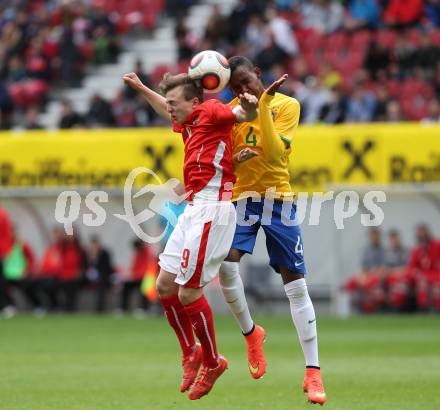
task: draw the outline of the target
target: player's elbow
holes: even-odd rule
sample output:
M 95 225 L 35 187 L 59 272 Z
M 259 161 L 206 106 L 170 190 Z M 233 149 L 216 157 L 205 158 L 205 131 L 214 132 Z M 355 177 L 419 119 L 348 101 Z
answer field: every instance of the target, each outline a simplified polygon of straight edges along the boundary
M 265 157 L 268 163 L 270 164 L 274 164 L 279 162 L 281 157 L 284 153 L 283 152 L 279 152 L 275 150 L 269 150 L 269 152 L 267 153 L 265 153 Z

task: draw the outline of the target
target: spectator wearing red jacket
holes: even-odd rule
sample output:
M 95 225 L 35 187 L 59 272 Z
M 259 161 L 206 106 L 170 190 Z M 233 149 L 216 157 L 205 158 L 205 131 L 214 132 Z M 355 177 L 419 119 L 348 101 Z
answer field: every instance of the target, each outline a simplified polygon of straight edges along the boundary
M 384 13 L 384 21 L 388 24 L 393 27 L 400 28 L 407 27 L 415 25 L 420 22 L 423 16 L 423 10 L 424 4 L 423 0 L 390 0 L 386 9 Z
M 59 292 L 63 297 L 63 309 L 67 312 L 74 312 L 77 307 L 77 298 L 83 276 L 84 265 L 85 261 L 83 249 L 74 231 L 74 235 L 66 235 L 63 241 L 61 255 L 62 255 L 61 268 L 58 280 L 58 288 Z
M 57 292 L 59 281 L 61 276 L 63 257 L 62 253 L 63 249 L 63 242 L 64 236 L 62 230 L 56 227 L 52 231 L 52 242 L 45 251 L 42 258 L 38 272 L 38 275 L 35 279 L 37 288 L 46 296 L 48 303 L 47 309 L 52 311 L 58 308 Z
M 139 239 L 135 239 L 132 244 L 134 252 L 133 254 L 131 266 L 127 279 L 124 281 L 122 291 L 120 305 L 120 309 L 123 313 L 129 310 L 131 295 L 132 297 L 133 290 L 141 296 L 141 309 L 145 310 L 149 308 L 149 300 L 141 293 L 141 283 L 146 273 L 152 266 L 157 267 L 157 256 L 151 246 Z
M 412 250 L 408 267 L 408 275 L 415 284 L 416 298 L 417 304 L 420 309 L 426 310 L 432 307 L 440 312 L 440 241 L 434 239 L 426 225 L 421 225 L 417 227 L 417 235 L 418 245 Z
M 0 310 L 3 310 L 6 306 L 7 302 L 6 287 L 6 279 L 3 273 L 3 262 L 5 258 L 9 253 L 12 248 L 13 244 L 13 238 L 11 222 L 8 213 L 5 209 L 0 206 Z
M 419 309 L 426 310 L 430 308 L 434 308 L 440 311 L 440 241 L 433 239 L 428 227 L 425 225 L 419 225 L 416 229 L 417 244 L 411 251 L 408 265 L 406 269 L 401 271 L 396 271 L 389 275 L 388 280 L 388 284 L 390 296 L 390 303 L 393 308 L 397 310 L 405 310 L 410 302 L 411 295 L 415 293 L 416 304 Z

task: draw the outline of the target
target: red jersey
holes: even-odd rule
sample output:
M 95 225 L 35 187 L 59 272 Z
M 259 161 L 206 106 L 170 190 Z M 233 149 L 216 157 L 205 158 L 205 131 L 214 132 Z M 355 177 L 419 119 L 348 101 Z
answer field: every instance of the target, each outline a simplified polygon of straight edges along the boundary
M 224 190 L 231 190 L 236 177 L 233 172 L 232 142 L 231 131 L 237 119 L 231 107 L 214 99 L 210 99 L 197 106 L 190 114 L 185 124 L 178 124 L 173 121 L 173 131 L 181 133 L 185 144 L 184 155 L 184 181 L 186 192 L 196 194 L 201 198 L 206 199 L 221 200 Z
M 417 246 L 412 250 L 409 262 L 409 269 L 414 270 L 418 270 L 422 272 L 427 272 L 440 271 L 440 241 L 431 240 L 429 244 L 425 246 Z
M 11 223 L 8 214 L 4 209 L 0 208 L 0 260 L 4 259 L 8 254 L 12 248 L 14 241 Z

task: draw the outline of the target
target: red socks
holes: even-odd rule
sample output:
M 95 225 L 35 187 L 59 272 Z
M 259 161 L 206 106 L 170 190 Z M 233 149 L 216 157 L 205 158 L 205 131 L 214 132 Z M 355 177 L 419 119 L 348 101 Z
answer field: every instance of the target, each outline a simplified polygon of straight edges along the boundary
M 177 293 L 176 295 L 160 297 L 161 303 L 165 311 L 165 314 L 170 325 L 174 330 L 179 341 L 182 351 L 184 357 L 192 353 L 196 342 L 195 341 L 191 320 L 184 307 L 179 300 Z
M 213 315 L 209 304 L 204 295 L 202 295 L 199 299 L 185 306 L 185 310 L 190 318 L 196 334 L 202 346 L 203 354 L 203 364 L 208 367 L 213 368 L 218 367 L 218 355 L 216 345 Z

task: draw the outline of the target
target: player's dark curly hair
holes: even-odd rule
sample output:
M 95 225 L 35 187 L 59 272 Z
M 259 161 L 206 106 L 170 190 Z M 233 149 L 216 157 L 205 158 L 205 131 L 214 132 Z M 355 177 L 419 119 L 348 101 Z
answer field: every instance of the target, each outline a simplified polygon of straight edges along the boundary
M 234 56 L 228 59 L 228 60 L 231 71 L 231 76 L 237 68 L 241 66 L 245 66 L 247 68 L 252 71 L 256 68 L 255 67 L 251 60 L 246 57 L 242 56 Z
M 200 82 L 196 80 L 192 80 L 188 75 L 183 73 L 181 74 L 173 75 L 170 73 L 166 73 L 163 77 L 159 85 L 161 92 L 165 95 L 169 91 L 179 86 L 183 86 L 183 96 L 187 101 L 193 98 L 197 97 L 201 103 L 203 100 L 203 88 Z

